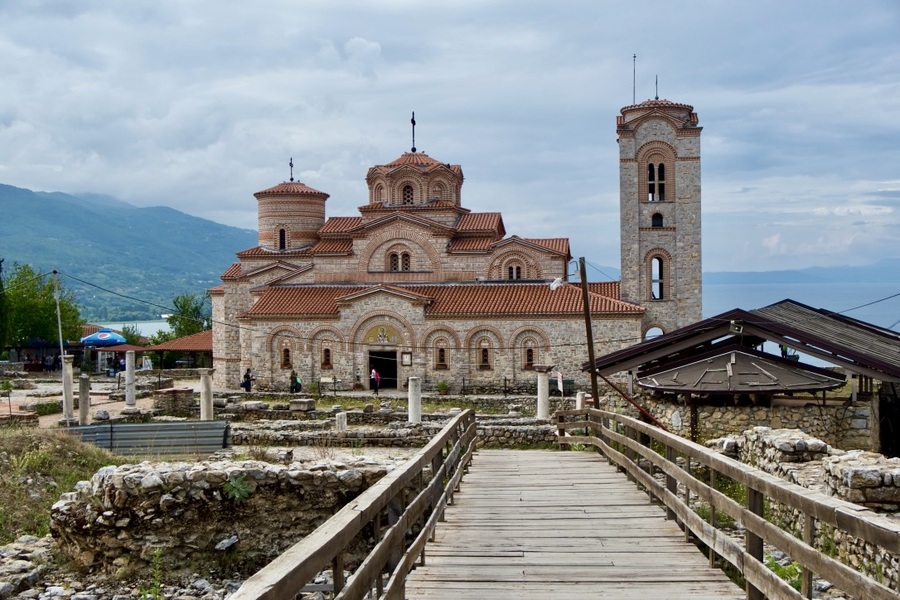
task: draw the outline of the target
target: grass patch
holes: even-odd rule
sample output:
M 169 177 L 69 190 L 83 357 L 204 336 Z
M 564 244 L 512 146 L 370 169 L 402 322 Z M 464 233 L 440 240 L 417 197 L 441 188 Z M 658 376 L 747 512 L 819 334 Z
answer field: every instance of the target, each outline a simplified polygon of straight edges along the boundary
M 73 490 L 78 481 L 87 480 L 102 466 L 113 464 L 123 464 L 129 461 L 86 443 L 66 433 L 56 430 L 11 427 L 0 429 L 0 507 L 0 545 L 9 543 L 22 535 L 28 534 L 40 537 L 49 533 L 49 517 L 51 505 L 59 499 L 61 493 Z

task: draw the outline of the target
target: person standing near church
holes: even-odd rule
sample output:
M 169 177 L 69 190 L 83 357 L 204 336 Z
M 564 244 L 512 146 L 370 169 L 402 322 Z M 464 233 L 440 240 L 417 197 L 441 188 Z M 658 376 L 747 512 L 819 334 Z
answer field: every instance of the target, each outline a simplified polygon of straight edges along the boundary
M 370 375 L 370 386 L 373 391 L 373 394 L 377 396 L 379 388 L 380 380 L 380 376 L 376 369 L 372 368 Z

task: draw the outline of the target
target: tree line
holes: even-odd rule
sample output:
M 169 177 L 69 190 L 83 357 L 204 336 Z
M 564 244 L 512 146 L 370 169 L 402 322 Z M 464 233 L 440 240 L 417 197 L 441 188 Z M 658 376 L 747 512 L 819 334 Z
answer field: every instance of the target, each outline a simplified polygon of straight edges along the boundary
M 82 326 L 86 323 L 81 314 L 81 308 L 73 291 L 66 288 L 56 273 L 37 273 L 30 265 L 15 263 L 11 269 L 4 269 L 4 259 L 0 257 L 0 359 L 6 359 L 10 348 L 20 349 L 40 344 L 54 343 L 60 339 L 78 342 L 82 336 Z M 149 343 L 153 345 L 202 331 L 211 328 L 211 310 L 208 294 L 183 293 L 174 296 L 167 322 L 172 330 L 168 332 L 160 331 L 149 337 Z M 141 335 L 136 327 L 126 325 L 121 333 L 130 344 L 141 345 Z

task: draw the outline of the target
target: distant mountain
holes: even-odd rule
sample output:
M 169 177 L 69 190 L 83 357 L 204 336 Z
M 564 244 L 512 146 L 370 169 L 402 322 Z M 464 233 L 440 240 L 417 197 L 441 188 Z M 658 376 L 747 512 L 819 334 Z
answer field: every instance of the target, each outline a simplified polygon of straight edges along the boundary
M 74 291 L 84 317 L 91 321 L 156 319 L 171 306 L 171 299 L 182 293 L 204 294 L 205 290 L 220 283 L 219 276 L 235 259 L 235 252 L 257 245 L 257 231 L 232 227 L 188 215 L 167 207 L 139 208 L 108 196 L 93 194 L 72 195 L 59 192 L 36 192 L 0 183 L 0 258 L 4 259 L 4 276 L 8 276 L 14 263 L 29 264 L 40 272 L 60 271 L 61 286 Z
M 899 259 L 891 258 L 881 260 L 873 264 L 860 266 L 813 267 L 797 270 L 767 271 L 759 272 L 704 272 L 703 277 L 703 284 L 788 284 L 811 283 L 887 283 L 900 282 L 900 269 L 896 269 Z

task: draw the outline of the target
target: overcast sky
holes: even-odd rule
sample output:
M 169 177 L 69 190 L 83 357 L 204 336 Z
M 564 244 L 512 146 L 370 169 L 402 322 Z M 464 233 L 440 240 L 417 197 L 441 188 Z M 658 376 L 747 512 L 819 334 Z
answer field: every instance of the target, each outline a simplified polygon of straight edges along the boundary
M 657 74 L 659 98 L 694 105 L 702 127 L 703 271 L 765 270 L 869 263 L 900 255 L 900 6 L 896 0 L 643 1 L 639 2 L 492 0 L 434 2 L 405 0 L 351 1 L 73 0 L 0 0 L 0 182 L 36 190 L 104 193 L 139 206 L 164 205 L 229 225 L 256 229 L 255 193 L 289 178 L 288 161 L 293 156 L 295 178 L 330 195 L 327 216 L 352 216 L 367 201 L 366 168 L 389 162 L 411 147 L 410 112 L 416 111 L 416 149 L 464 168 L 463 205 L 474 211 L 502 211 L 508 233 L 528 237 L 570 237 L 572 253 L 600 265 L 619 266 L 618 170 L 615 119 L 624 105 L 654 97 Z

